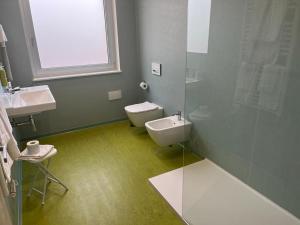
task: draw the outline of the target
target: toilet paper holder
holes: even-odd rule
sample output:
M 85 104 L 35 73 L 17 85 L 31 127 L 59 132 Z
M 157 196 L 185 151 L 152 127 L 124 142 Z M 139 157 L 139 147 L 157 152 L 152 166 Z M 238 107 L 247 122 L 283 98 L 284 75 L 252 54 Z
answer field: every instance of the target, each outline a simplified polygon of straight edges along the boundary
M 150 87 L 149 86 L 146 81 L 142 81 L 139 85 L 142 90 L 146 90 Z

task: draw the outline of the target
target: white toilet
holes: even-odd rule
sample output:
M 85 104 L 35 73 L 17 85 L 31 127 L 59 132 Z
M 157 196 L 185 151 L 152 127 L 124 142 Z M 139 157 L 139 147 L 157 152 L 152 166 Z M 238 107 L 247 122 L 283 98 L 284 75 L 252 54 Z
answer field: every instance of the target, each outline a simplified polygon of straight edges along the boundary
M 143 103 L 126 106 L 125 109 L 126 112 L 128 117 L 134 126 L 139 127 L 144 127 L 146 122 L 158 119 L 163 117 L 163 108 L 153 103 L 147 102 L 147 101 Z

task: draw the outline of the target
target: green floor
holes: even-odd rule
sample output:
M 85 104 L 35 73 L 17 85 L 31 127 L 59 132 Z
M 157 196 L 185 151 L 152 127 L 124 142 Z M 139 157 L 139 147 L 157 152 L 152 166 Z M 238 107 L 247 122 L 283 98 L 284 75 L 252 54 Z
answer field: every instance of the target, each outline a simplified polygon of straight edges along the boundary
M 41 143 L 49 143 L 55 145 L 59 152 L 52 162 L 50 169 L 66 183 L 70 190 L 63 195 L 63 189 L 55 184 L 50 183 L 45 206 L 41 207 L 41 197 L 37 194 L 33 194 L 31 198 L 26 198 L 30 178 L 34 171 L 30 165 L 24 163 L 23 206 L 23 225 L 158 225 L 163 224 L 170 225 L 183 224 L 177 215 L 149 183 L 148 178 L 170 171 L 183 165 L 183 152 L 177 147 L 159 148 L 142 129 L 128 127 L 128 120 L 92 128 L 39 139 Z M 185 155 L 185 162 L 193 163 L 200 159 L 188 151 Z

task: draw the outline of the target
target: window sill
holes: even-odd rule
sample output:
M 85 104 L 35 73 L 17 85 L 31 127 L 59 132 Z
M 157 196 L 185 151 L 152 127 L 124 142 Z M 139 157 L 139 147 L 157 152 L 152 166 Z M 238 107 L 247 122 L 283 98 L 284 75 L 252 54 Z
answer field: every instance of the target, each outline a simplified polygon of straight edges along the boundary
M 99 72 L 87 73 L 83 73 L 67 75 L 48 76 L 44 77 L 39 77 L 33 78 L 34 83 L 35 82 L 51 80 L 63 79 L 76 78 L 82 77 L 95 76 L 102 75 L 115 74 L 120 73 L 123 71 L 119 69 L 116 70 L 107 71 Z

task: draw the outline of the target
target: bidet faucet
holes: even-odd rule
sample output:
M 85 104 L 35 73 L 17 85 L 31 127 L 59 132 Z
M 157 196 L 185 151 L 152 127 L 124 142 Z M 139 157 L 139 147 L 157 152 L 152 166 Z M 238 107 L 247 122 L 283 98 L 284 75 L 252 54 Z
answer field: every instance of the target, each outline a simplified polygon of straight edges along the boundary
M 182 119 L 182 113 L 183 112 L 179 111 L 177 113 L 172 116 L 178 115 L 177 116 L 179 121 L 183 120 Z

